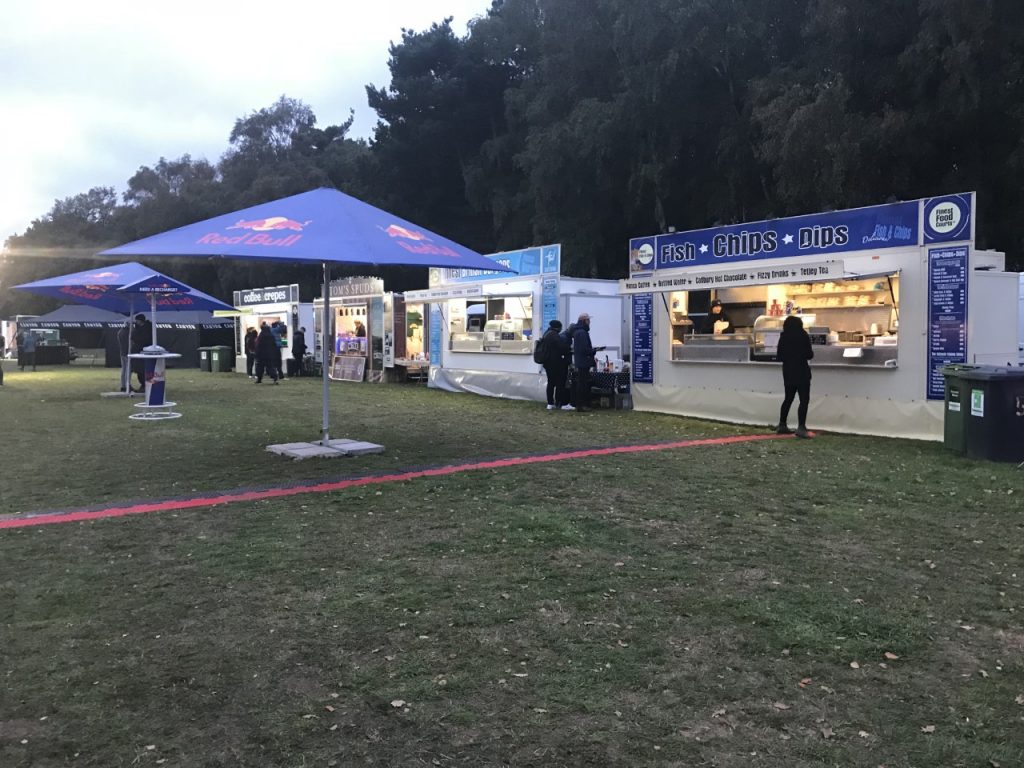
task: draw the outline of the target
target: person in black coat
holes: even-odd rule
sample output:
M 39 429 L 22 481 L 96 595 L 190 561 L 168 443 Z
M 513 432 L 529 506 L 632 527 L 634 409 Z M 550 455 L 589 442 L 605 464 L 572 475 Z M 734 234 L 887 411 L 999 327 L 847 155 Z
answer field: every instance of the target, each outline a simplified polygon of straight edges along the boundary
M 130 385 L 131 373 L 131 368 L 128 356 L 130 349 L 129 338 L 131 334 L 131 320 L 126 320 L 124 324 L 118 329 L 116 337 L 119 351 L 121 366 L 121 389 L 126 393 L 133 390 Z
M 777 348 L 777 360 L 782 363 L 785 396 L 781 407 L 779 423 L 776 430 L 776 434 L 792 434 L 787 424 L 789 411 L 795 396 L 799 395 L 797 437 L 806 438 L 812 437 L 805 426 L 808 409 L 811 379 L 809 361 L 814 355 L 810 340 L 800 317 L 791 315 L 784 321 Z
M 267 324 L 263 323 L 256 342 L 256 384 L 261 384 L 264 372 L 269 372 L 275 384 L 277 384 L 279 375 L 278 362 L 280 351 L 275 338 Z
M 562 323 L 556 319 L 550 321 L 549 326 L 542 339 L 545 355 L 543 366 L 547 377 L 546 396 L 548 410 L 561 409 L 572 410 L 566 384 L 569 364 L 568 357 L 571 347 L 570 341 L 562 335 Z
M 134 326 L 131 330 L 131 341 L 130 348 L 131 354 L 139 354 L 143 352 L 144 348 L 152 343 L 153 325 L 141 312 L 135 316 Z M 131 368 L 138 380 L 139 388 L 133 391 L 142 393 L 145 389 L 145 360 L 134 357 L 131 361 Z
M 292 355 L 295 361 L 295 371 L 297 376 L 304 376 L 303 364 L 304 358 L 307 348 L 305 340 L 305 328 L 301 327 L 293 333 L 292 344 Z
M 255 328 L 251 327 L 247 329 L 244 339 L 244 349 L 246 357 L 246 364 L 247 374 L 249 378 L 254 378 L 254 369 L 256 358 L 256 342 L 259 334 Z
M 591 395 L 591 382 L 590 371 L 596 367 L 595 353 L 604 348 L 595 348 L 592 344 L 590 333 L 590 316 L 586 313 L 582 313 L 579 317 L 572 334 L 572 358 L 576 373 L 574 384 L 574 402 L 575 410 L 582 411 L 589 410 Z

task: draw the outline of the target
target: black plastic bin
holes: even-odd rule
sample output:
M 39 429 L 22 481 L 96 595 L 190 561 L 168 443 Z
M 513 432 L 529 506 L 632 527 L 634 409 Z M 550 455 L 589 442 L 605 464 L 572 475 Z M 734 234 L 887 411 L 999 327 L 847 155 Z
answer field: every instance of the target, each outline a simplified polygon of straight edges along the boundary
M 966 455 L 967 436 L 967 423 L 970 401 L 970 389 L 963 377 L 965 373 L 977 369 L 977 366 L 956 364 L 943 367 L 942 372 L 945 382 L 944 417 L 944 444 L 946 448 L 960 455 Z
M 967 399 L 963 406 L 969 411 L 966 417 L 966 455 L 971 458 L 1010 462 L 1024 462 L 1024 367 L 980 366 L 959 374 L 965 386 Z
M 214 347 L 198 347 L 200 366 L 200 370 L 204 372 L 211 372 L 211 351 Z

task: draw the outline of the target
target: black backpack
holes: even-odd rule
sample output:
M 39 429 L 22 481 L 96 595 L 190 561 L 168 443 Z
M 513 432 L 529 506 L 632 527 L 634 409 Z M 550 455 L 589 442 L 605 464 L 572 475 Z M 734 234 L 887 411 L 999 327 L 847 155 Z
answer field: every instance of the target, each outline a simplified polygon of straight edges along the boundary
M 541 338 L 536 341 L 533 356 L 534 362 L 541 365 L 545 364 L 548 360 L 548 348 L 550 341 L 547 334 L 544 334 Z

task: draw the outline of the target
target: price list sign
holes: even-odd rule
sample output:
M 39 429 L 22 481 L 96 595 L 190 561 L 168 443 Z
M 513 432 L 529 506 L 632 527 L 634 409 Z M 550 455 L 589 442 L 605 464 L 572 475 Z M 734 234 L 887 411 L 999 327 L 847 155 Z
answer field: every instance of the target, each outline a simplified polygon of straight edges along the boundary
M 558 290 L 559 286 L 557 278 L 544 278 L 542 285 L 542 325 L 540 330 L 538 331 L 537 338 L 547 329 L 551 321 L 557 319 L 558 301 Z
M 430 365 L 436 367 L 441 365 L 442 338 L 442 315 L 440 307 L 437 303 L 430 304 L 429 324 L 429 357 Z
M 643 383 L 653 383 L 653 293 L 632 295 L 632 373 L 633 381 Z
M 927 398 L 933 400 L 944 400 L 944 378 L 940 370 L 947 364 L 964 363 L 967 359 L 967 304 L 968 246 L 934 248 L 928 250 L 928 331 Z

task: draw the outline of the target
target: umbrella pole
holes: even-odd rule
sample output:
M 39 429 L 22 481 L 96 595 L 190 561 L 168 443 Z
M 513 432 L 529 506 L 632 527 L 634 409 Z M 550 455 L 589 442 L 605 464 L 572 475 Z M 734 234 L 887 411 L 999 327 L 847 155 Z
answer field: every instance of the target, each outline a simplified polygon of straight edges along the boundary
M 151 313 L 152 337 L 152 345 L 157 346 L 156 323 L 156 293 L 150 293 Z
M 321 440 L 325 446 L 329 440 L 329 409 L 328 405 L 329 393 L 329 380 L 328 376 L 329 362 L 329 341 L 330 325 L 329 321 L 330 315 L 330 270 L 327 262 L 323 262 L 323 313 L 321 322 L 322 354 L 322 386 L 323 392 L 322 401 L 322 431 Z
M 130 295 L 130 309 L 128 319 L 127 349 L 123 364 L 124 370 L 122 374 L 124 383 L 124 393 L 130 396 L 131 392 L 131 376 L 132 372 L 131 365 L 131 358 L 127 356 L 131 354 L 132 333 L 134 322 L 134 295 Z

